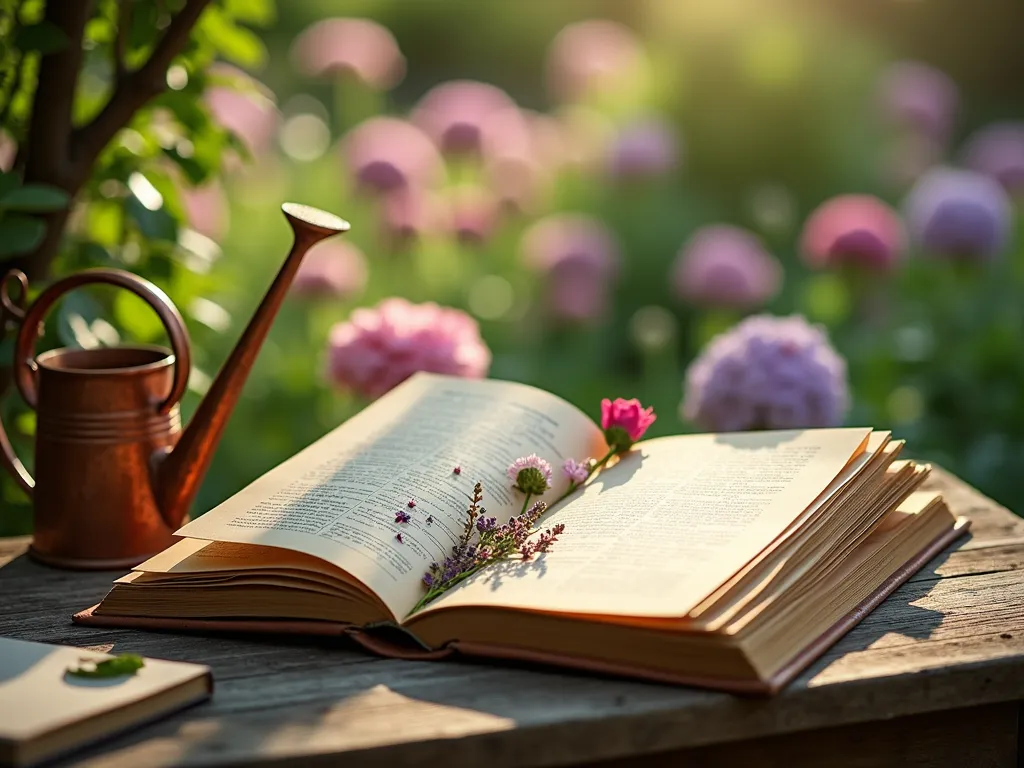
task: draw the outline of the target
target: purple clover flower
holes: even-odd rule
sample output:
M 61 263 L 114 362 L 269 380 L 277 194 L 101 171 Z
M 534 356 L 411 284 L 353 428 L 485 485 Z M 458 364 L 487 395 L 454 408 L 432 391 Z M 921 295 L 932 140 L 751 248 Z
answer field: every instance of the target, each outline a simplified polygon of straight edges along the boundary
M 501 89 L 491 84 L 469 80 L 457 80 L 440 84 L 427 91 L 412 112 L 412 121 L 426 132 L 442 152 L 452 154 L 468 153 L 481 155 L 492 140 L 491 135 L 497 132 L 508 133 L 510 122 L 519 122 L 519 134 L 527 136 L 527 126 L 514 101 Z
M 572 458 L 567 458 L 563 464 L 562 470 L 564 475 L 572 482 L 579 485 L 585 482 L 590 472 L 590 459 L 584 459 L 581 463 Z
M 395 523 L 408 523 L 411 521 L 411 517 L 408 512 L 404 510 L 400 510 L 395 513 Z
M 1024 122 L 1015 122 L 1006 121 L 995 123 L 979 130 L 968 140 L 964 152 L 964 161 L 966 166 L 975 171 L 995 178 L 1010 195 L 1024 194 Z
M 345 162 L 358 188 L 382 194 L 434 186 L 444 175 L 443 161 L 428 136 L 411 123 L 392 117 L 379 116 L 371 118 L 356 126 L 345 136 L 342 144 Z
M 552 487 L 552 469 L 548 461 L 534 454 L 516 459 L 507 467 L 507 475 L 514 487 L 524 493 L 532 495 L 540 495 Z
M 620 180 L 658 177 L 673 172 L 679 164 L 681 152 L 680 143 L 672 126 L 666 121 L 654 117 L 636 120 L 621 129 L 609 148 L 608 169 L 612 176 Z
M 921 62 L 909 61 L 900 61 L 889 66 L 883 74 L 880 85 L 880 98 L 884 116 L 893 125 L 909 129 L 941 142 L 947 139 L 952 130 L 959 102 L 959 91 L 955 83 L 947 74 L 936 68 Z
M 837 426 L 842 422 L 850 402 L 845 362 L 832 347 L 823 329 L 809 324 L 802 316 L 778 317 L 759 315 L 748 318 L 712 340 L 687 371 L 682 416 L 704 429 L 717 432 L 769 429 L 811 428 Z
M 991 177 L 970 171 L 941 167 L 932 170 L 920 178 L 908 195 L 905 204 L 906 217 L 912 237 L 921 249 L 933 255 L 970 261 L 984 261 L 992 258 L 1004 250 L 1009 240 L 1012 222 L 1012 204 L 1004 189 Z
M 335 74 L 352 77 L 372 88 L 379 90 L 389 90 L 405 78 L 406 62 L 392 33 L 374 20 L 358 18 L 328 18 L 314 23 L 296 37 L 290 50 L 290 55 L 296 67 L 302 74 L 319 77 Z

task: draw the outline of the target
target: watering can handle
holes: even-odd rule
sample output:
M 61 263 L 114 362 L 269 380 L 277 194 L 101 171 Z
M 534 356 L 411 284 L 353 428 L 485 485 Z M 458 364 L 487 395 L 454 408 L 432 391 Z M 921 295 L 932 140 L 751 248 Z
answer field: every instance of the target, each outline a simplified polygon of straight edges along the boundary
M 166 294 L 154 284 L 132 273 L 117 269 L 88 269 L 71 275 L 47 287 L 25 313 L 16 340 L 14 354 L 14 375 L 17 386 L 25 400 L 31 407 L 36 408 L 38 398 L 37 385 L 38 367 L 35 361 L 35 345 L 44 317 L 54 303 L 66 292 L 86 284 L 109 284 L 127 289 L 148 303 L 160 318 L 168 334 L 175 359 L 175 369 L 171 391 L 158 408 L 158 413 L 165 414 L 183 397 L 187 387 L 191 366 L 189 337 L 181 315 Z
M 28 292 L 28 281 L 24 273 L 13 269 L 0 282 L 0 340 L 6 335 L 8 324 L 20 325 L 24 318 Z M 0 463 L 12 476 L 26 494 L 32 498 L 35 484 L 34 480 L 15 453 L 0 420 Z M 12 280 L 19 285 L 19 291 L 16 296 L 11 296 L 10 287 Z

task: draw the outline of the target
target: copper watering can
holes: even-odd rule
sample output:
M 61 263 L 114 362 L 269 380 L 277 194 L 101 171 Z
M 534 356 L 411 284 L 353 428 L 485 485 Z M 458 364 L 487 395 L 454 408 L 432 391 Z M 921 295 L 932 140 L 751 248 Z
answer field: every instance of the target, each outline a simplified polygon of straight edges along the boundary
M 0 282 L 0 331 L 11 321 L 19 323 L 13 363 L 14 380 L 25 401 L 36 410 L 35 478 L 21 465 L 0 423 L 0 461 L 34 502 L 34 532 L 30 555 L 46 564 L 75 569 L 118 569 L 134 566 L 173 543 L 173 533 L 183 525 L 243 385 L 307 250 L 319 241 L 349 229 L 348 223 L 330 213 L 288 202 L 281 207 L 295 237 L 288 256 L 239 341 L 183 432 L 178 404 L 186 390 L 190 372 L 190 342 L 182 317 L 166 294 L 155 285 L 125 270 L 91 269 L 67 277 L 47 287 L 26 310 L 27 278 L 14 269 Z M 171 347 L 132 345 L 90 349 L 59 348 L 36 356 L 34 349 L 44 316 L 62 294 L 79 286 L 97 283 L 115 285 L 133 292 L 152 306 L 168 331 Z

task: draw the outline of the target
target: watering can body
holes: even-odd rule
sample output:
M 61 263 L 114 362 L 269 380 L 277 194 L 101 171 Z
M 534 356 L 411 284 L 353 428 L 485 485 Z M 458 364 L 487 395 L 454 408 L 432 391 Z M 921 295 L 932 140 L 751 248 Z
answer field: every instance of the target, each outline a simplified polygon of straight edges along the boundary
M 9 321 L 20 324 L 15 345 L 13 376 L 21 395 L 37 412 L 33 478 L 18 459 L 0 424 L 0 461 L 33 500 L 33 541 L 29 551 L 33 558 L 54 566 L 78 569 L 122 569 L 139 563 L 173 543 L 175 531 L 187 521 L 190 507 L 245 380 L 306 251 L 318 241 L 349 228 L 345 221 L 316 209 L 286 203 L 283 209 L 295 235 L 292 249 L 261 304 L 185 430 L 182 426 L 179 403 L 188 385 L 191 355 L 189 339 L 183 319 L 169 298 L 157 286 L 127 271 L 112 269 L 85 270 L 50 285 L 25 309 L 27 281 L 21 272 L 11 271 L 0 284 L 0 328 Z M 73 288 L 96 283 L 111 284 L 131 291 L 149 303 L 163 322 L 172 347 L 140 345 L 90 349 L 61 348 L 36 355 L 34 348 L 45 314 L 62 295 Z

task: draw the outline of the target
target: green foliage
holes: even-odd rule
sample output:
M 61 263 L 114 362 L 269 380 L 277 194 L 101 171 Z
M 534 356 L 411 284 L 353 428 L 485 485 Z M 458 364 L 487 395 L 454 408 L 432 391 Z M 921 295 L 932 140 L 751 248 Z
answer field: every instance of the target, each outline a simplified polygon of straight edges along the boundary
M 0 172 L 0 257 L 7 257 L 31 252 L 42 240 L 45 235 L 45 226 L 42 220 L 26 214 L 39 214 L 66 208 L 69 202 L 68 195 L 61 190 L 43 185 L 22 185 L 17 174 Z
M 132 676 L 145 666 L 144 658 L 135 654 L 120 654 L 111 658 L 98 662 L 86 661 L 81 667 L 67 668 L 67 674 L 75 677 L 99 679 L 103 679 L 124 676 Z

